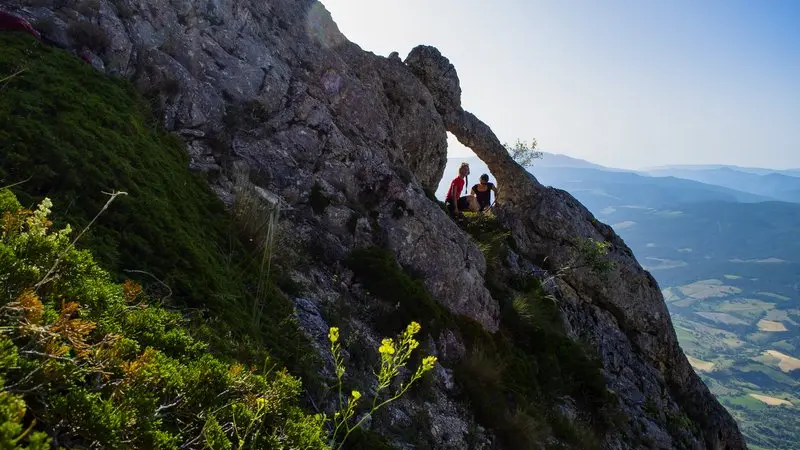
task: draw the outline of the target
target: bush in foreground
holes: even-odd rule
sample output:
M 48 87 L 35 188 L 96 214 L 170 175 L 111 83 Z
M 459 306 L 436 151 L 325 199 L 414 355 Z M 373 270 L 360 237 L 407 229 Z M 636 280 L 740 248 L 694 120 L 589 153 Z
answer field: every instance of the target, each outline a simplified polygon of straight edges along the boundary
M 9 448 L 47 448 L 48 436 L 36 430 L 45 429 L 58 445 L 115 448 L 174 448 L 187 443 L 214 448 L 328 448 L 323 416 L 307 414 L 296 405 L 301 388 L 300 380 L 264 361 L 264 367 L 248 367 L 207 353 L 208 345 L 194 335 L 181 314 L 150 303 L 134 282 L 116 283 L 93 260 L 89 252 L 76 249 L 70 240 L 70 227 L 54 232 L 49 229 L 50 200 L 46 199 L 34 210 L 23 209 L 9 190 L 0 191 L 0 307 L 0 447 Z

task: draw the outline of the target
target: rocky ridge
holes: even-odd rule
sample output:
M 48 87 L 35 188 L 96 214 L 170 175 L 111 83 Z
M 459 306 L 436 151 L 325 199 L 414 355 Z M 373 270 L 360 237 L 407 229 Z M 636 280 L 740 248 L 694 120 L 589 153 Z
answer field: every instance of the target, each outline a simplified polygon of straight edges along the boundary
M 318 262 L 294 275 L 314 288 L 296 301 L 303 326 L 323 349 L 328 325 L 321 313 L 345 293 L 354 305 L 369 304 L 369 294 L 336 275 L 349 273 L 341 263 L 353 248 L 375 245 L 391 249 L 404 269 L 421 277 L 431 294 L 451 312 L 471 317 L 492 333 L 499 327 L 499 307 L 485 286 L 486 259 L 473 241 L 428 197 L 444 174 L 447 130 L 484 160 L 502 187 L 499 215 L 512 231 L 521 267 L 537 264 L 553 271 L 569 263 L 574 237 L 586 237 L 609 242 L 615 269 L 605 279 L 584 268 L 569 272 L 557 282 L 561 309 L 572 336 L 590 343 L 601 356 L 609 387 L 616 393 L 626 420 L 619 430 L 610 430 L 604 441 L 605 448 L 640 448 L 630 436 L 647 435 L 655 448 L 740 449 L 746 447 L 735 423 L 695 374 L 680 349 L 657 283 L 638 263 L 625 243 L 568 193 L 543 186 L 510 158 L 487 124 L 461 108 L 459 82 L 455 68 L 434 47 L 418 46 L 405 59 L 380 57 L 364 51 L 344 37 L 319 2 L 282 0 L 218 0 L 202 4 L 178 0 L 98 0 L 84 1 L 5 0 L 1 7 L 31 20 L 49 42 L 77 52 L 89 52 L 94 66 L 110 75 L 127 77 L 154 102 L 164 126 L 185 139 L 193 170 L 206 172 L 216 193 L 230 205 L 235 201 L 237 180 L 245 179 L 257 186 L 265 202 L 280 205 L 289 240 L 318 254 Z M 456 398 L 451 372 L 439 367 L 431 397 L 422 402 L 407 399 L 392 408 L 389 423 L 381 428 L 397 445 L 408 446 L 408 438 L 392 430 L 415 426 L 411 417 L 428 410 L 430 442 L 434 448 L 496 448 L 492 434 L 475 424 L 474 412 Z M 446 332 L 426 346 L 447 360 L 463 357 L 463 345 L 456 334 Z M 667 415 L 684 412 L 699 428 L 698 433 L 669 429 Z M 355 315 L 351 325 L 372 346 L 378 339 L 365 318 Z M 662 414 L 654 420 L 643 413 L 648 401 Z

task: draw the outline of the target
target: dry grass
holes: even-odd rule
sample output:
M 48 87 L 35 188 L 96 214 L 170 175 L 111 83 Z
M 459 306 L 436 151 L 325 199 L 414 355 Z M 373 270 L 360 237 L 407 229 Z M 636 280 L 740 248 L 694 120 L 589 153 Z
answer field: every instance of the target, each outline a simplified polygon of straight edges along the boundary
M 657 270 L 670 269 L 687 266 L 689 264 L 684 261 L 652 257 L 646 257 L 643 265 L 646 270 Z
M 736 339 L 727 338 L 722 340 L 723 343 L 730 347 L 735 348 L 742 347 L 740 346 L 744 345 L 744 341 L 743 341 Z
M 611 226 L 616 230 L 619 230 L 628 228 L 632 227 L 636 225 L 636 222 L 632 221 L 625 221 L 617 223 L 616 223 Z
M 267 302 L 266 298 L 269 294 L 269 288 L 268 283 L 273 256 L 275 252 L 276 236 L 279 227 L 280 211 L 280 201 L 270 199 L 268 193 L 251 182 L 247 171 L 239 167 L 234 173 L 235 183 L 235 193 L 234 214 L 235 222 L 242 236 L 253 245 L 253 249 L 261 255 L 260 274 L 256 294 L 253 298 L 251 318 L 255 326 L 259 326 Z
M 699 299 L 722 297 L 728 296 L 734 294 L 738 294 L 742 292 L 742 290 L 733 286 L 725 285 L 722 281 L 715 279 L 707 279 L 679 287 L 680 291 L 686 296 Z
M 760 331 L 773 332 L 783 332 L 788 331 L 784 324 L 781 322 L 763 319 L 758 322 L 758 327 Z
M 793 406 L 793 404 L 786 400 L 768 396 L 757 394 L 752 394 L 751 392 L 750 396 L 771 406 L 777 406 L 784 405 Z
M 781 370 L 785 372 L 789 372 L 793 370 L 800 369 L 800 359 L 785 354 L 774 350 L 766 350 L 764 354 L 778 359 L 779 361 L 777 365 Z
M 714 370 L 714 363 L 701 360 L 687 355 L 687 358 L 692 367 L 699 371 L 706 372 L 710 372 Z
M 775 310 L 768 311 L 766 315 L 762 318 L 766 320 L 782 322 L 784 325 L 788 324 L 796 326 L 800 326 L 800 323 L 793 320 L 790 315 L 792 310 L 787 310 L 773 309 Z
M 698 312 L 694 314 L 696 314 L 707 319 L 717 322 L 730 325 L 747 325 L 750 323 L 741 319 L 726 313 L 706 312 Z

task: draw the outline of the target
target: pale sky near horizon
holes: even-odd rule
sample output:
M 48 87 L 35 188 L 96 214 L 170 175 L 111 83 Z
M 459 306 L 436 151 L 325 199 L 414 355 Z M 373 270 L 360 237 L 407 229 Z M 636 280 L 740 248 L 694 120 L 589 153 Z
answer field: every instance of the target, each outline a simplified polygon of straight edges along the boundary
M 725 164 L 777 168 L 800 168 L 800 0 L 739 0 L 668 1 L 630 0 L 493 0 L 321 0 L 345 36 L 365 50 L 385 56 L 396 50 L 402 59 L 418 44 L 434 45 L 454 64 L 461 82 L 463 106 L 489 125 L 503 142 L 536 137 L 542 151 L 565 154 L 608 166 L 633 169 L 666 164 Z M 450 156 L 468 155 L 460 144 L 448 147 Z

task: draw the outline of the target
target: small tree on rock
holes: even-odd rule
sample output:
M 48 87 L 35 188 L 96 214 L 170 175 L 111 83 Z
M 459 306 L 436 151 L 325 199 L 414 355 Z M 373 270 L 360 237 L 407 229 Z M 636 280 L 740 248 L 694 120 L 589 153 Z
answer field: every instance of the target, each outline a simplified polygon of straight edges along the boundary
M 527 141 L 517 140 L 513 146 L 506 143 L 502 144 L 514 160 L 523 167 L 528 167 L 533 165 L 533 161 L 542 157 L 543 153 L 540 151 L 536 150 L 537 142 L 535 138 L 533 138 L 529 145 Z

